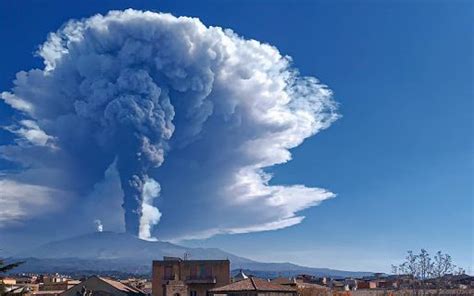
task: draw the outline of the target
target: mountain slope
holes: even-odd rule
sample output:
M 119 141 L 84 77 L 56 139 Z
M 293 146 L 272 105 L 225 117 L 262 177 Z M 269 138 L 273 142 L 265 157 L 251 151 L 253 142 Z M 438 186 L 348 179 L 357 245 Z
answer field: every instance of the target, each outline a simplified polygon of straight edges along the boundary
M 240 268 L 245 269 L 250 273 L 259 276 L 270 277 L 281 275 L 293 275 L 304 273 L 320 276 L 332 276 L 336 277 L 353 276 L 363 276 L 373 274 L 366 272 L 354 272 L 335 270 L 324 268 L 315 268 L 300 266 L 290 263 L 262 263 L 226 252 L 216 248 L 191 248 L 166 242 L 142 240 L 125 233 L 103 232 L 98 232 L 48 243 L 28 251 L 16 255 L 15 257 L 26 259 L 26 264 L 22 265 L 17 271 L 28 272 L 58 272 L 69 273 L 85 271 L 100 273 L 115 271 L 138 274 L 150 274 L 152 260 L 160 260 L 164 256 L 183 257 L 185 253 L 192 259 L 230 259 L 232 269 Z
M 97 232 L 58 241 L 54 241 L 16 255 L 15 257 L 21 258 L 32 257 L 40 259 L 58 259 L 71 258 L 101 260 L 109 260 L 145 262 L 149 263 L 153 260 L 160 260 L 165 256 L 183 257 L 185 253 L 192 259 L 228 259 L 234 264 L 245 264 L 255 262 L 255 261 L 234 255 L 215 248 L 190 248 L 166 242 L 141 240 L 136 237 L 126 233 L 102 232 Z

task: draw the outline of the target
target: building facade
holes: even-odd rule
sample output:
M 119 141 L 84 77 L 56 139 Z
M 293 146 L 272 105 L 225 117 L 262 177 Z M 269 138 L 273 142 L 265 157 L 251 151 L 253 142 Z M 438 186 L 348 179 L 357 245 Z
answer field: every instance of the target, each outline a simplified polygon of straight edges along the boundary
M 165 257 L 164 260 L 159 260 L 153 261 L 152 278 L 152 296 L 207 296 L 207 292 L 211 289 L 223 286 L 230 283 L 230 260 L 183 260 L 173 257 Z

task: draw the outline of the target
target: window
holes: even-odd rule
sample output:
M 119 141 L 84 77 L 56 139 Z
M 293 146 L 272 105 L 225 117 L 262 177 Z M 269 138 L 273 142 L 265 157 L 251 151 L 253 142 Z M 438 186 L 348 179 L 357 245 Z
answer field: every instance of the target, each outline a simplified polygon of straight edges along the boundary
M 196 265 L 191 265 L 190 270 L 190 278 L 194 279 L 198 277 L 198 266 Z M 194 296 L 196 295 L 192 295 L 190 296 Z
M 165 266 L 164 271 L 164 279 L 172 279 L 173 274 L 173 270 L 172 266 Z
M 212 277 L 212 266 L 208 265 L 206 265 L 205 272 L 205 277 Z
M 212 267 L 209 265 L 200 265 L 200 277 L 205 278 L 212 277 Z

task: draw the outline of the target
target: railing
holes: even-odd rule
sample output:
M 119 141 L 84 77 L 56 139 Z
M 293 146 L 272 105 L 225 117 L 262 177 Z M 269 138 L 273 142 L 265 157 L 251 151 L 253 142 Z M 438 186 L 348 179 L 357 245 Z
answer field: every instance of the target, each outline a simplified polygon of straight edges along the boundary
M 205 284 L 215 284 L 216 282 L 216 277 L 212 276 L 189 276 L 187 277 L 186 278 L 186 283 L 193 284 L 191 283 L 196 283 L 196 284 L 200 283 Z

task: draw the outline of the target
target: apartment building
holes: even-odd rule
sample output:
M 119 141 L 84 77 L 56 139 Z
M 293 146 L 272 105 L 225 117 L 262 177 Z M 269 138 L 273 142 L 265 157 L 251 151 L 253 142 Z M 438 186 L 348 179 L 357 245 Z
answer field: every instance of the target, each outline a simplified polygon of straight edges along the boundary
M 179 258 L 171 257 L 164 257 L 164 259 L 153 261 L 152 278 L 152 296 L 207 296 L 209 290 L 226 285 L 230 283 L 230 260 L 183 260 Z

